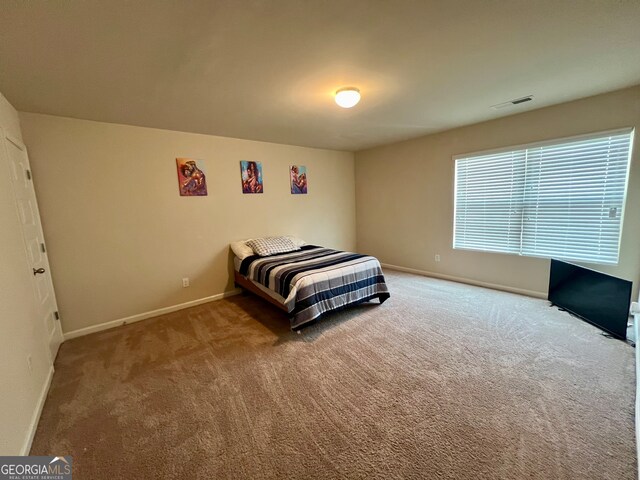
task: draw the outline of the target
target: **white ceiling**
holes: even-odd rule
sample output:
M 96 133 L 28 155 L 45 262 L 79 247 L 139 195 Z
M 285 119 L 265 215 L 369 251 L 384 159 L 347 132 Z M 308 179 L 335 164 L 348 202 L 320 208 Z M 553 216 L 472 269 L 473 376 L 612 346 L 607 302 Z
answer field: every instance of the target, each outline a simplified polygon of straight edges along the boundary
M 55 0 L 3 0 L 0 4 L 0 91 L 20 110 L 119 123 L 333 149 L 357 150 L 612 90 L 640 83 L 640 1 L 616 0 L 199 0 Z M 363 101 L 352 110 L 340 109 L 333 101 L 333 91 L 348 84 L 360 87 Z M 489 106 L 529 94 L 535 95 L 535 100 L 516 108 L 494 111 Z

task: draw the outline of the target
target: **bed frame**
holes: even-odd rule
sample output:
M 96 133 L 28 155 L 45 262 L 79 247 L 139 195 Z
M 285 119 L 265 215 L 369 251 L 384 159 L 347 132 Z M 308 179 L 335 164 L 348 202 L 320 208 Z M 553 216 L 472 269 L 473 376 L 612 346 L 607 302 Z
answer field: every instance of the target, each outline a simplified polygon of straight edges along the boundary
M 234 270 L 234 280 L 236 285 L 262 298 L 282 310 L 290 316 L 290 313 L 285 305 L 279 302 L 264 292 L 255 285 L 253 283 L 238 272 Z
M 235 270 L 234 273 L 234 280 L 236 287 L 239 287 L 256 295 L 270 303 L 286 313 L 287 317 L 293 318 L 293 311 L 289 312 L 286 306 L 270 296 L 260 289 L 248 279 Z M 370 297 L 361 299 L 357 303 L 363 303 L 378 298 L 381 305 L 390 295 L 388 294 L 377 294 Z M 302 334 L 301 330 L 311 323 L 306 323 L 295 328 L 292 327 L 292 330 L 298 334 Z M 355 304 L 346 305 L 335 310 L 341 310 Z M 317 319 L 310 322 L 314 323 Z

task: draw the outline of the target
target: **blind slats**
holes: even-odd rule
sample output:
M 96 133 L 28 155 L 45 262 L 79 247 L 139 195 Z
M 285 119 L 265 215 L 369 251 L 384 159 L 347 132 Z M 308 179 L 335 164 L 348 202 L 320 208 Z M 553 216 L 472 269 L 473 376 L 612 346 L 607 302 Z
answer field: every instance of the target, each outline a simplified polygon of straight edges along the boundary
M 511 151 L 465 157 L 456 159 L 456 186 L 454 224 L 454 248 L 559 258 L 570 260 L 614 264 L 618 262 L 621 227 L 633 130 L 611 134 L 602 134 L 587 138 L 521 148 Z

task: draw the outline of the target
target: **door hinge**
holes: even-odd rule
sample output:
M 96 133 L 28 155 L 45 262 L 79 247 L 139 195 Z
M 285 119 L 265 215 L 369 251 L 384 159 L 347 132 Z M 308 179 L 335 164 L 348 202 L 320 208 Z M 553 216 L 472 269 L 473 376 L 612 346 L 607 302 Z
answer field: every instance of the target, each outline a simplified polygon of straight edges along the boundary
M 44 253 L 46 253 L 46 248 L 44 243 L 40 243 L 41 252 Z
M 60 319 L 60 316 L 58 311 L 55 311 L 54 314 L 55 319 L 58 320 Z
M 28 180 L 32 180 L 32 175 L 30 170 L 28 169 L 26 169 L 26 175 Z

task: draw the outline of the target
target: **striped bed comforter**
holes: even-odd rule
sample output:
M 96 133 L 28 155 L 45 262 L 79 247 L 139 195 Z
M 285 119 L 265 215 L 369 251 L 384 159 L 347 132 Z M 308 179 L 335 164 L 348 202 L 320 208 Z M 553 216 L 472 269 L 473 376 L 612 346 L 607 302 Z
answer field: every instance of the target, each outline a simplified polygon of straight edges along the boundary
M 239 268 L 240 274 L 276 293 L 284 299 L 284 304 L 293 304 L 290 321 L 292 328 L 297 328 L 317 318 L 326 312 L 377 298 L 382 302 L 390 297 L 379 262 L 375 257 L 348 252 L 344 252 L 316 246 L 306 245 L 299 251 L 265 257 L 249 256 L 242 261 Z

